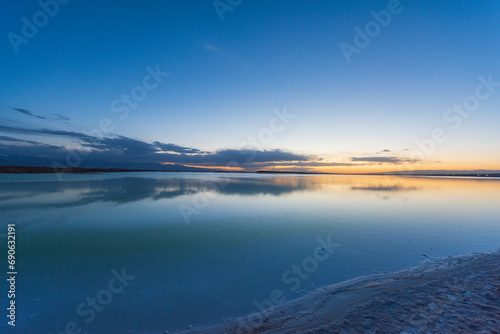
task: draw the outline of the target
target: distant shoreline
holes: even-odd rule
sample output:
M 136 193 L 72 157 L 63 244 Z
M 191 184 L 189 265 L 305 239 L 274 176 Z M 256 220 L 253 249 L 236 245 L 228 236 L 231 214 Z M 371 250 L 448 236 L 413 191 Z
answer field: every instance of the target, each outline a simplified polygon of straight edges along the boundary
M 0 166 L 0 173 L 6 173 L 37 174 L 44 174 L 67 173 L 91 173 L 114 172 L 135 172 L 138 170 L 118 169 L 114 168 L 110 169 L 94 168 L 62 168 L 40 167 L 35 167 L 13 166 Z
M 442 176 L 446 176 L 451 177 L 455 176 L 460 177 L 500 177 L 500 173 L 429 173 L 407 172 L 403 172 L 371 173 L 331 173 L 309 172 L 298 172 L 276 171 L 258 171 L 255 173 L 272 174 L 290 174 L 325 175 L 348 175 L 357 176 L 355 175 L 364 176 L 362 175 L 369 176 Z
M 491 173 L 482 172 L 476 173 L 472 172 L 454 173 L 430 173 L 408 172 L 364 173 L 337 173 L 315 172 L 272 171 L 259 170 L 255 172 L 243 171 L 226 171 L 216 170 L 196 171 L 174 170 L 155 170 L 108 168 L 58 168 L 46 167 L 16 166 L 0 166 L 0 174 L 53 174 L 62 173 L 75 174 L 98 173 L 114 173 L 137 172 L 167 172 L 212 173 L 233 173 L 256 174 L 287 174 L 310 175 L 338 175 L 361 176 L 418 176 L 451 177 L 500 177 L 500 173 L 495 172 Z

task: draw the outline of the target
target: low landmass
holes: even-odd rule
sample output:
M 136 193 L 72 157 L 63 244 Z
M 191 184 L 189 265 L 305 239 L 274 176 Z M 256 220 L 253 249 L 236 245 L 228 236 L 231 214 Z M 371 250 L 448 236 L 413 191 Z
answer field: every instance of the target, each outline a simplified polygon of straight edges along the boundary
M 54 173 L 91 173 L 114 172 L 136 172 L 137 170 L 120 169 L 112 168 L 108 169 L 96 168 L 62 168 L 40 167 L 35 167 L 13 166 L 0 166 L 0 173 L 39 173 L 43 174 Z
M 456 176 L 465 177 L 500 177 L 500 172 L 495 171 L 491 172 L 487 171 L 449 171 L 451 172 L 441 171 L 437 172 L 429 171 L 390 172 L 384 173 L 333 173 L 313 172 L 291 171 L 276 171 L 260 170 L 255 172 L 241 171 L 231 171 L 212 169 L 201 169 L 199 168 L 191 170 L 175 169 L 168 170 L 152 169 L 135 169 L 113 168 L 57 168 L 41 166 L 40 167 L 26 166 L 0 166 L 0 173 L 79 173 L 130 172 L 190 172 L 237 173 L 277 174 L 321 175 L 378 175 L 411 176 L 432 176 L 441 177 L 445 176 L 450 177 Z
M 500 172 L 494 171 L 493 172 L 480 170 L 482 171 L 399 171 L 380 173 L 333 173 L 311 172 L 278 171 L 259 170 L 257 173 L 274 174 L 302 174 L 339 175 L 367 175 L 392 176 L 390 175 L 399 176 L 449 176 L 472 177 L 500 177 Z

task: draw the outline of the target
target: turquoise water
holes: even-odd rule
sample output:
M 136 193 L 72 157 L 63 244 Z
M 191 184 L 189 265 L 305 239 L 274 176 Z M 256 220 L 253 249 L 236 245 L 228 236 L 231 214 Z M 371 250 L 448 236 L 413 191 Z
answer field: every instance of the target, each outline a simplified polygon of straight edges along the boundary
M 258 305 L 269 298 L 272 290 L 280 290 L 288 301 L 318 288 L 359 276 L 398 270 L 415 265 L 427 257 L 438 257 L 496 250 L 500 247 L 500 179 L 424 178 L 367 176 L 276 175 L 219 173 L 109 173 L 111 174 L 65 175 L 62 182 L 53 175 L 16 175 L 0 174 L 0 195 L 1 233 L 6 233 L 8 223 L 16 223 L 17 277 L 17 324 L 11 333 L 64 333 L 67 326 L 89 333 L 163 332 L 220 322 L 226 318 L 258 311 Z M 128 276 L 125 286 L 115 279 L 111 287 L 121 291 L 110 293 L 109 283 L 123 268 Z M 97 297 L 97 306 L 93 309 L 88 300 Z M 6 295 L 2 293 L 2 308 L 7 306 Z M 4 234 L 0 246 L 7 253 Z M 300 274 L 293 271 L 293 265 L 302 268 Z M 2 281 L 2 291 L 7 291 L 7 285 Z M 4 320 L 0 328 L 7 328 Z

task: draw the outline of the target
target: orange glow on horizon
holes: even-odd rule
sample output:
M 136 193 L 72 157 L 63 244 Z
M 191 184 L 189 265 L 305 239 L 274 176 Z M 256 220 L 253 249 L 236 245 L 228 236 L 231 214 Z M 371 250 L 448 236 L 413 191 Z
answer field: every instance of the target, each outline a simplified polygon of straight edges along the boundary
M 332 162 L 332 166 L 328 166 L 329 163 L 322 161 L 327 166 L 315 166 L 316 161 L 310 161 L 310 166 L 305 162 L 295 165 L 287 163 L 281 165 L 277 162 L 270 162 L 268 166 L 252 167 L 251 163 L 244 167 L 238 166 L 211 166 L 191 164 L 182 164 L 183 166 L 197 168 L 207 170 L 215 170 L 232 172 L 254 172 L 259 170 L 264 171 L 300 172 L 321 173 L 348 174 L 369 174 L 374 173 L 428 171 L 444 172 L 449 171 L 470 171 L 471 173 L 478 170 L 487 170 L 496 171 L 500 170 L 500 161 L 492 157 L 487 161 L 457 159 L 446 161 L 425 161 L 413 163 L 406 162 L 404 163 L 361 162 L 346 166 L 335 166 L 335 162 Z M 167 162 L 161 164 L 168 165 L 176 165 L 176 163 L 171 163 Z
M 374 163 L 362 165 L 364 164 L 349 166 L 340 166 L 336 167 L 324 166 L 270 166 L 261 168 L 258 170 L 273 171 L 307 172 L 351 174 L 398 172 L 427 171 L 468 171 L 473 172 L 477 170 L 489 170 L 496 171 L 500 170 L 500 164 L 496 163 L 460 162 L 462 163 L 418 163 L 412 164 L 408 163 L 400 164 L 380 164 Z

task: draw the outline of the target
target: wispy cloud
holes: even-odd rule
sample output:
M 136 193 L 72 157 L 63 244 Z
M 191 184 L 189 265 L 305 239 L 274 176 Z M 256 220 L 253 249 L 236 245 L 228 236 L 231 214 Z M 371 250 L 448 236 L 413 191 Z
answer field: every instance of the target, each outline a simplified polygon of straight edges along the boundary
M 21 134 L 34 135 L 42 136 L 46 135 L 53 136 L 63 136 L 75 138 L 80 139 L 87 139 L 92 140 L 95 138 L 85 134 L 77 132 L 61 130 L 41 129 L 33 129 L 17 127 L 9 126 L 4 126 L 0 125 L 0 132 L 4 132 Z
M 3 106 L 5 106 L 12 110 L 16 111 L 25 115 L 39 119 L 46 120 L 54 120 L 67 121 L 71 120 L 67 117 L 59 114 L 53 113 L 54 117 L 47 117 L 36 114 L 26 109 L 22 108 L 12 107 L 5 105 Z
M 208 51 L 219 54 L 220 55 L 226 60 L 230 62 L 240 66 L 248 69 L 252 69 L 252 67 L 244 62 L 235 58 L 227 52 L 218 47 L 217 47 L 212 44 L 208 43 L 204 45 L 204 48 Z
M 214 52 L 216 52 L 226 55 L 226 53 L 211 44 L 206 44 L 205 46 L 206 50 Z
M 21 143 L 26 143 L 36 145 L 40 144 L 34 141 L 26 140 L 12 137 L 6 136 L 0 136 L 0 141 L 10 142 Z
M 375 157 L 351 157 L 351 161 L 356 162 L 367 162 L 371 163 L 388 164 L 392 164 L 411 163 L 415 163 L 420 162 L 420 160 L 414 159 L 403 158 L 395 157 L 382 157 L 379 156 Z
M 35 117 L 37 118 L 46 120 L 47 118 L 42 116 L 36 115 L 29 111 L 25 109 L 19 108 L 11 108 L 11 109 L 19 112 L 29 116 Z
M 57 116 L 56 117 L 56 119 L 65 121 L 69 121 L 71 119 L 67 117 L 59 114 L 54 113 L 53 115 Z
M 265 167 L 304 167 L 308 168 L 313 167 L 342 167 L 359 166 L 363 164 L 346 163 L 336 162 L 321 162 L 322 158 L 320 158 L 316 160 L 300 161 L 289 162 L 269 163 L 256 163 L 252 164 L 252 167 L 264 168 Z

